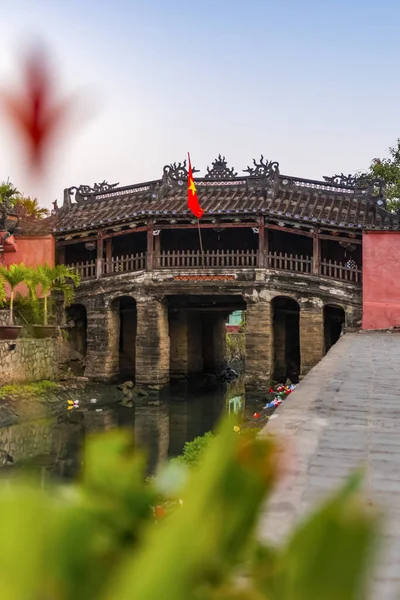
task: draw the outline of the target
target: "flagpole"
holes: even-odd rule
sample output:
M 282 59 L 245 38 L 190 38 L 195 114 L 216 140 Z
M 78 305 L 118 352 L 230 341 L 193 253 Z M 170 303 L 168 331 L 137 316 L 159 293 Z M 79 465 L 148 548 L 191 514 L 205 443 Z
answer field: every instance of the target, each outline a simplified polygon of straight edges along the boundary
M 202 256 L 202 263 L 203 269 L 205 265 L 204 254 L 202 239 L 201 232 L 200 223 L 200 219 L 198 218 L 197 220 L 199 237 L 201 254 Z

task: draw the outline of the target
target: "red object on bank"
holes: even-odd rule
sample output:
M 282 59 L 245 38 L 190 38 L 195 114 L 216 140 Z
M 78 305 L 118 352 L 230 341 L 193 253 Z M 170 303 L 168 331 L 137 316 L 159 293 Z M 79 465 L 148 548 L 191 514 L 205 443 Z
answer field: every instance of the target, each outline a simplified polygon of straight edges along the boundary
M 200 219 L 204 213 L 204 211 L 199 204 L 196 187 L 193 179 L 193 175 L 190 157 L 190 155 L 188 152 L 188 166 L 189 164 L 188 173 L 188 207 L 195 216 Z

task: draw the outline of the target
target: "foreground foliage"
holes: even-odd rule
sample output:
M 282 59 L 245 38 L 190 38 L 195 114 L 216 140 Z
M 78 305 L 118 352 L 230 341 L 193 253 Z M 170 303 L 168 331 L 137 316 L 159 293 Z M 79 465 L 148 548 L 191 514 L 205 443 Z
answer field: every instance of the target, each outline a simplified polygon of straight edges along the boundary
M 255 530 L 260 512 L 280 473 L 280 455 L 274 441 L 233 434 L 232 423 L 224 425 L 209 444 L 196 468 L 185 471 L 185 467 L 173 463 L 148 484 L 145 479 L 145 459 L 133 450 L 129 434 L 115 433 L 90 440 L 86 449 L 82 479 L 75 485 L 41 491 L 30 485 L 15 485 L 0 494 L 0 520 L 2 535 L 0 550 L 0 597 L 9 600 L 35 600 L 39 598 L 62 600 L 223 600 L 356 600 L 363 586 L 371 542 L 375 531 L 376 519 L 367 513 L 357 495 L 358 478 L 354 478 L 328 502 L 297 529 L 283 547 L 273 550 L 256 543 Z M 170 516 L 155 521 L 153 509 L 162 490 L 165 499 L 179 498 L 178 507 Z

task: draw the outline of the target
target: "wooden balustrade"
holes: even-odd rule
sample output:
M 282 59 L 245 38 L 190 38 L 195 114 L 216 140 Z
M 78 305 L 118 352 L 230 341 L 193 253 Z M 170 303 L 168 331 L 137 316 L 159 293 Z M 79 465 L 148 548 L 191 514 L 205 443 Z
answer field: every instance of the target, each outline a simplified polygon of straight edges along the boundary
M 236 268 L 257 267 L 257 251 L 253 250 L 240 251 L 222 250 L 224 251 L 217 250 L 213 251 L 204 251 L 203 255 L 200 251 L 164 251 L 154 257 L 154 267 L 159 269 L 210 268 Z
M 327 260 L 329 261 L 322 261 L 320 265 L 320 275 L 339 280 L 346 281 L 354 283 L 361 283 L 361 277 L 362 271 L 357 268 L 350 268 L 345 264 L 335 261 Z
M 83 262 L 83 261 L 67 265 L 72 269 L 80 276 L 81 280 L 96 279 L 96 261 L 89 261 Z
M 198 251 L 164 251 L 153 256 L 153 265 L 155 269 L 225 269 L 256 268 L 258 264 L 258 251 L 254 250 L 241 251 L 227 250 L 215 250 L 202 253 Z M 112 257 L 108 260 L 102 260 L 96 272 L 96 261 L 80 262 L 70 265 L 80 275 L 82 280 L 94 279 L 98 276 L 108 276 L 144 270 L 146 269 L 146 253 L 135 254 Z M 264 258 L 266 268 L 297 273 L 312 274 L 312 257 L 294 254 L 278 252 L 268 252 Z M 360 284 L 362 272 L 357 267 L 351 268 L 347 265 L 336 261 L 324 260 L 320 264 L 318 273 L 322 276 L 346 282 Z
M 277 252 L 269 252 L 267 256 L 267 268 L 303 273 L 312 273 L 312 258 L 307 256 Z
M 128 255 L 116 256 L 107 261 L 103 261 L 103 275 L 114 275 L 122 273 L 138 271 L 146 269 L 146 253 L 141 253 Z

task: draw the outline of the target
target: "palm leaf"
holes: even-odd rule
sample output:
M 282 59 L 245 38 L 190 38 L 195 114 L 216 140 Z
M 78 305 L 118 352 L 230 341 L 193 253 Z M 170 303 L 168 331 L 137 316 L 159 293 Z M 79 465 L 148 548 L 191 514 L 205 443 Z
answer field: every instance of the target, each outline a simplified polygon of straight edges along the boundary
M 19 283 L 27 282 L 32 274 L 32 270 L 22 263 L 20 264 L 13 264 L 8 267 L 0 266 L 0 275 L 3 279 L 10 287 L 13 291 Z

